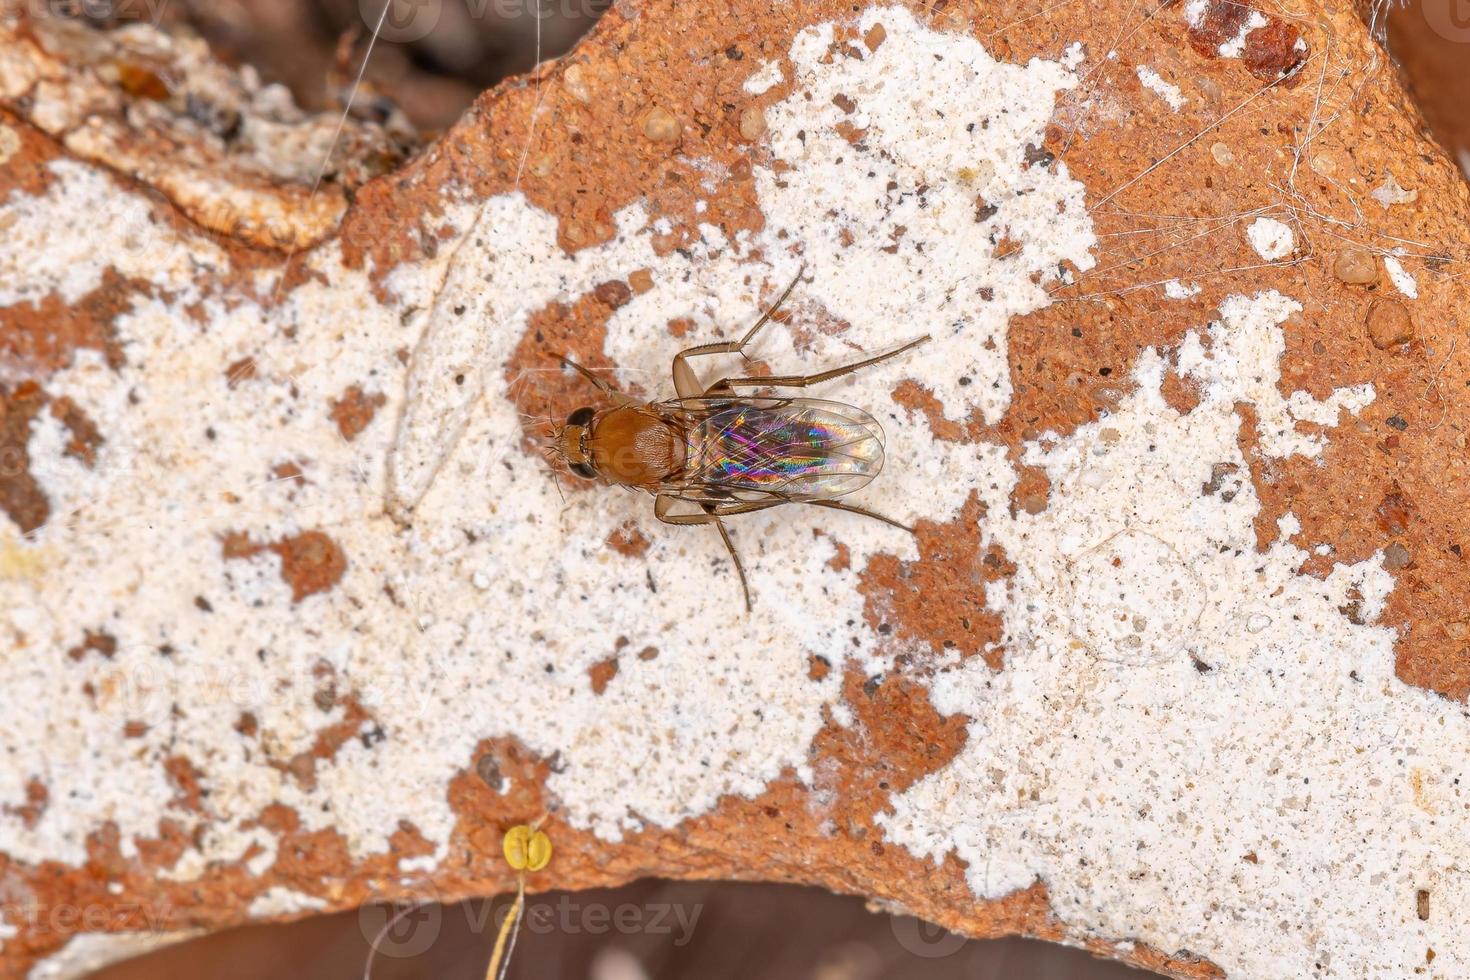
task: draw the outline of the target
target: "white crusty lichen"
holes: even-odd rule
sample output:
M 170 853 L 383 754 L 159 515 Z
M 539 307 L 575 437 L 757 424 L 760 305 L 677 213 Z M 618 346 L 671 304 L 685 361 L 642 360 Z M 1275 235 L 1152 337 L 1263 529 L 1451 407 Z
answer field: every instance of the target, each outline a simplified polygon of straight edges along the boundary
M 56 179 L 40 196 L 16 195 L 0 202 L 5 218 L 5 247 L 0 249 L 0 307 L 36 302 L 53 295 L 70 305 L 101 285 L 108 269 L 124 279 L 141 281 L 173 291 L 187 291 L 198 278 L 221 275 L 229 266 L 222 253 L 203 237 L 180 238 L 158 215 L 149 201 L 141 195 L 120 193 L 117 183 L 96 167 L 60 159 L 49 168 Z M 54 227 L 58 215 L 87 216 L 83 227 Z
M 875 522 L 790 509 L 731 523 L 757 597 L 749 618 L 717 537 L 652 522 L 647 499 L 600 490 L 559 494 L 538 457 L 525 453 L 507 363 L 535 312 L 646 268 L 654 284 L 609 317 L 606 347 L 623 384 L 666 395 L 671 319 L 693 321 L 688 343 L 733 337 L 804 262 L 808 273 L 790 301 L 794 324 L 842 322 L 840 333 L 770 327 L 753 353 L 782 370 L 813 370 L 930 332 L 930 345 L 819 393 L 868 406 L 888 430 L 888 467 L 857 501 L 903 520 L 952 520 L 973 492 L 987 505 L 982 531 L 1018 568 L 985 595 L 1007 626 L 1007 669 L 952 663 L 932 683 L 935 706 L 971 717 L 970 742 L 953 762 L 896 799 L 886 832 L 921 855 L 959 854 L 984 898 L 1045 878 L 1059 915 L 1085 935 L 1137 938 L 1270 976 L 1408 962 L 1409 946 L 1470 907 L 1462 877 L 1465 813 L 1451 749 L 1464 743 L 1464 712 L 1392 678 L 1392 632 L 1373 624 L 1393 583 L 1377 558 L 1315 578 L 1297 573 L 1307 547 L 1289 516 L 1265 554 L 1255 548 L 1257 500 L 1239 444 L 1236 402 L 1254 403 L 1267 456 L 1320 456 L 1329 428 L 1373 399 L 1366 384 L 1319 399 L 1279 391 L 1283 320 L 1301 310 L 1280 294 L 1235 298 L 1173 352 L 1140 355 L 1133 392 L 1103 421 L 1029 444 L 1023 461 L 1052 478 L 1046 510 L 1009 515 L 1016 470 L 1003 445 L 944 442 L 887 394 L 906 376 L 932 388 L 946 417 L 999 420 L 1009 406 L 1008 321 L 1041 308 L 1064 269 L 1090 269 L 1096 244 L 1082 186 L 1042 148 L 1057 96 L 1076 83 L 1075 60 L 1004 65 L 972 38 L 930 30 L 902 8 L 874 7 L 848 27 L 886 29 L 878 48 L 827 60 L 836 24 L 800 31 L 789 53 L 791 95 L 765 109 L 774 169 L 754 168 L 765 229 L 732 239 L 705 225 L 687 248 L 660 257 L 643 207 L 622 209 L 612 241 L 568 256 L 557 246 L 555 220 L 515 193 L 447 208 L 459 240 L 387 278 L 388 303 L 330 247 L 299 259 L 312 274 L 270 308 L 270 276 L 241 293 L 213 294 L 176 262 L 138 262 L 135 224 L 97 220 L 94 184 L 128 214 L 142 199 L 91 167 L 53 164 L 54 193 L 0 201 L 0 222 L 33 229 L 44 290 L 72 295 L 98 280 L 102 255 L 154 286 L 113 324 L 126 361 L 116 371 L 86 351 L 44 384 L 100 422 L 105 439 L 92 469 L 67 454 L 62 424 L 43 414 L 30 438 L 31 470 L 52 504 L 53 521 L 30 537 L 0 531 L 0 631 L 8 682 L 0 692 L 0 803 L 22 803 L 28 778 L 43 778 L 53 801 L 30 826 L 0 806 L 0 850 L 18 861 L 85 861 L 87 835 L 112 820 L 128 855 L 166 819 L 183 819 L 162 763 L 182 756 L 200 772 L 202 831 L 168 875 L 189 880 L 217 860 L 268 871 L 277 841 L 255 819 L 272 802 L 293 808 L 307 830 L 335 828 L 356 856 L 382 851 L 406 821 L 444 853 L 455 821 L 446 788 L 484 738 L 513 738 L 556 765 L 546 784 L 563 818 L 609 839 L 710 811 L 725 794 L 756 795 L 784 772 L 819 783 L 808 749 L 825 722 L 851 717 L 839 694 L 844 666 L 883 670 L 894 647 L 867 627 L 858 576 L 873 554 L 915 555 L 911 538 Z M 339 583 L 297 601 L 273 552 L 226 559 L 220 542 L 232 532 L 269 543 L 308 529 L 328 534 L 348 560 Z M 317 697 L 325 678 L 372 715 L 306 782 L 283 766 L 346 716 L 340 700 Z M 385 401 L 352 442 L 340 437 L 329 406 L 351 384 Z M 1181 416 L 1159 394 L 1170 368 L 1200 386 L 1200 406 Z M 207 242 L 166 229 L 147 247 L 218 263 Z M 639 559 L 606 547 L 607 533 L 631 520 L 651 541 Z M 258 898 L 261 913 L 314 905 L 307 883 Z M 91 629 L 116 638 L 112 659 L 65 657 Z M 36 298 L 24 268 L 0 266 L 0 294 Z M 1434 932 L 1438 962 L 1465 969 L 1463 941 Z M 1444 919 L 1413 920 L 1414 888 L 1430 889 Z M 621 669 L 599 696 L 586 671 L 615 655 Z M 806 677 L 811 654 L 837 667 L 822 681 Z M 254 371 L 231 380 L 226 369 L 248 357 Z
M 73 980 L 91 975 L 107 966 L 183 942 L 200 935 L 200 931 L 178 931 L 172 932 L 88 933 L 75 935 L 58 951 L 35 964 L 27 974 L 27 980 Z
M 1249 242 L 1259 256 L 1269 262 L 1275 262 L 1289 257 L 1295 251 L 1295 238 L 1291 226 L 1274 218 L 1260 216 L 1246 228 L 1246 235 Z
M 1221 317 L 1205 333 L 1189 333 L 1179 349 L 1177 362 L 1180 373 L 1198 382 L 1207 402 L 1228 406 L 1242 400 L 1255 406 L 1262 452 L 1277 459 L 1295 455 L 1318 456 L 1324 444 L 1324 435 L 1299 431 L 1298 422 L 1309 422 L 1317 426 L 1335 426 L 1342 409 L 1356 414 L 1372 403 L 1376 395 L 1371 383 L 1336 389 L 1328 398 L 1318 401 L 1302 390 L 1283 398 L 1280 388 L 1281 375 L 1280 362 L 1285 350 L 1285 339 L 1279 325 L 1303 310 L 1301 304 L 1274 291 L 1253 299 L 1232 296 L 1220 304 Z
M 864 33 L 881 22 L 887 35 L 875 52 L 830 60 L 835 25 L 819 24 L 797 33 L 790 54 L 798 90 L 766 111 L 771 151 L 790 171 L 760 167 L 755 176 L 767 227 L 756 240 L 731 242 L 738 255 L 758 248 L 783 257 L 797 241 L 810 276 L 802 295 L 852 325 L 839 342 L 818 336 L 809 360 L 820 364 L 929 332 L 936 342 L 905 361 L 901 376 L 921 377 L 953 419 L 965 419 L 977 408 L 990 423 L 998 421 L 1011 395 L 1004 343 L 1008 318 L 1044 308 L 1063 262 L 1090 270 L 1095 239 L 1081 184 L 1044 154 L 1045 131 L 1058 94 L 1075 85 L 1075 74 L 1041 59 L 1022 66 L 995 61 L 973 38 L 927 30 L 902 8 L 874 8 L 863 14 L 855 27 Z M 554 255 L 530 263 L 505 247 L 517 198 L 490 201 L 454 263 L 414 358 L 407 415 L 394 457 L 391 495 L 398 508 L 412 509 L 453 447 L 489 371 L 505 357 L 493 348 L 515 342 L 481 329 L 488 318 L 517 323 L 561 291 L 577 292 L 619 266 L 663 264 L 682 274 L 678 261 L 656 260 L 647 237 L 630 236 L 642 213 L 624 213 L 619 243 L 570 258 Z M 635 325 L 669 304 L 667 288 L 622 308 L 610 325 L 609 353 L 644 377 L 667 375 L 668 344 L 644 345 Z M 711 298 L 686 313 L 705 331 L 749 316 L 751 301 L 739 285 L 742 307 Z M 712 270 L 708 253 L 701 258 L 696 291 L 726 290 L 748 274 L 737 259 Z M 705 226 L 705 244 L 724 250 L 719 230 Z M 857 145 L 847 138 L 848 126 L 866 134 Z M 514 277 L 517 288 L 483 288 Z
M 1177 369 L 1204 382 L 1200 406 L 1182 415 L 1162 398 L 1166 358 L 1147 349 L 1133 370 L 1136 389 L 1108 416 L 1065 437 L 1047 436 L 1028 446 L 1022 462 L 1046 470 L 1052 489 L 1045 512 L 1007 516 L 1005 485 L 988 497 L 987 533 L 1018 566 L 1014 577 L 987 595 L 1005 621 L 1006 668 L 995 673 L 977 657 L 937 675 L 930 690 L 937 710 L 970 718 L 967 745 L 951 763 L 902 794 L 882 821 L 886 834 L 922 857 L 960 857 L 977 897 L 997 897 L 1042 879 L 1054 910 L 1076 936 L 1131 937 L 1168 952 L 1190 950 L 1243 977 L 1412 975 L 1433 949 L 1436 976 L 1459 976 L 1470 968 L 1470 944 L 1463 929 L 1470 820 L 1470 717 L 1464 707 L 1397 680 L 1391 630 L 1374 625 L 1394 584 L 1380 556 L 1315 577 L 1299 572 L 1309 553 L 1290 539 L 1301 529 L 1290 513 L 1279 520 L 1279 538 L 1259 552 L 1254 521 L 1261 506 L 1240 446 L 1238 403 L 1254 403 L 1263 417 L 1260 451 L 1265 458 L 1321 453 L 1321 442 L 1296 434 L 1286 415 L 1328 426 L 1371 400 L 1371 390 L 1337 392 L 1324 402 L 1277 393 L 1280 323 L 1296 304 L 1270 293 L 1228 300 L 1203 355 L 1198 333 L 1186 339 Z M 1427 890 L 1436 911 L 1426 922 L 1416 914 L 1417 892 Z
M 1055 98 L 1075 77 L 1054 64 L 999 65 L 973 39 L 930 31 L 900 8 L 862 15 L 888 32 L 876 54 L 820 64 L 830 24 L 804 30 L 792 47 L 793 95 L 770 108 L 772 150 L 789 164 L 782 188 L 765 168 L 755 170 L 767 230 L 732 242 L 708 225 L 685 252 L 659 257 L 644 209 L 624 208 L 614 240 L 568 257 L 557 245 L 555 220 L 513 193 L 448 211 L 462 238 L 422 265 L 400 267 L 386 282 L 396 301 L 381 305 L 366 274 L 343 268 L 333 247 L 295 259 L 313 273 L 275 308 L 259 303 L 274 285 L 257 277 L 245 294 L 218 295 L 136 255 L 141 211 L 120 226 L 96 221 L 96 185 L 124 212 L 140 199 L 112 179 L 78 163 L 53 165 L 53 191 L 0 204 L 9 214 L 46 216 L 33 259 L 72 294 L 94 283 L 46 257 L 114 255 L 160 293 L 140 296 L 113 324 L 126 361 L 116 372 L 87 351 L 45 383 L 100 422 L 105 439 L 92 469 L 67 454 L 60 422 L 43 418 L 31 437 L 32 472 L 52 503 L 53 521 L 25 540 L 8 533 L 0 605 L 8 659 L 0 731 L 13 752 L 0 778 L 0 801 L 24 801 L 26 780 L 42 778 L 53 801 L 32 825 L 0 815 L 0 849 L 19 861 L 84 861 L 86 835 L 112 820 L 127 854 L 177 811 L 163 760 L 178 755 L 200 771 L 203 831 L 167 875 L 187 881 L 217 859 L 268 871 L 276 841 L 255 819 L 272 802 L 296 809 L 306 829 L 335 828 L 355 855 L 381 851 L 403 821 L 444 849 L 455 820 L 445 789 L 483 738 L 512 737 L 557 765 L 547 784 L 565 818 L 609 838 L 709 811 L 724 794 L 757 794 L 784 771 L 806 776 L 808 748 L 829 713 L 842 719 L 841 670 L 808 680 L 809 656 L 879 669 L 881 638 L 865 624 L 858 575 L 873 553 L 915 554 L 911 538 L 876 521 L 789 509 L 733 526 L 751 573 L 756 612 L 748 617 L 717 536 L 653 523 L 647 499 L 604 491 L 560 494 L 538 456 L 526 454 L 505 364 L 536 310 L 647 268 L 654 283 L 610 318 L 607 346 L 624 382 L 666 395 L 673 318 L 693 320 L 691 341 L 733 336 L 805 262 L 792 313 L 847 321 L 846 331 L 798 346 L 791 332 L 773 325 L 755 353 L 792 371 L 826 366 L 930 332 L 929 347 L 822 392 L 870 407 L 888 429 L 888 468 L 860 501 L 901 519 L 951 518 L 970 492 L 975 457 L 998 462 L 1004 450 L 942 444 L 886 394 L 905 376 L 933 385 L 951 417 L 1002 412 L 1007 394 L 1006 318 L 1044 306 L 1061 259 L 1086 269 L 1094 242 L 1079 183 L 1037 155 Z M 272 551 L 227 559 L 221 543 L 232 533 L 266 544 L 310 529 L 325 532 L 346 555 L 346 575 L 329 590 L 295 600 Z M 317 698 L 324 677 L 373 716 L 305 781 L 285 766 L 346 715 L 342 704 Z M 350 384 L 385 399 L 372 423 L 349 443 L 339 435 L 329 410 Z M 869 134 L 865 152 L 847 144 L 827 94 L 842 90 L 855 100 Z M 832 216 L 844 149 L 874 195 Z M 606 535 L 633 520 L 652 542 L 640 559 L 607 548 Z M 151 225 L 149 249 L 212 256 L 206 243 Z M 90 629 L 115 638 L 113 657 L 66 658 Z M 598 696 L 586 671 L 623 650 L 620 673 Z M 1018 251 L 1003 265 L 993 257 L 1002 236 Z M 25 272 L 13 269 L 0 288 L 23 290 Z M 851 548 L 851 565 L 835 566 L 837 541 Z M 254 370 L 234 379 L 226 371 L 248 357 Z M 247 712 L 258 737 L 236 730 Z M 411 379 L 396 354 L 410 348 Z
M 1392 283 L 1401 294 L 1410 299 L 1416 299 L 1420 296 L 1418 283 L 1414 276 L 1408 272 L 1399 257 L 1392 255 L 1384 255 L 1384 264 Z
M 1140 64 L 1136 69 L 1137 76 L 1141 84 L 1164 100 L 1176 113 L 1189 101 L 1183 95 L 1178 86 L 1166 80 L 1152 67 Z
M 322 898 L 304 893 L 282 886 L 275 886 L 255 897 L 248 906 L 247 915 L 252 918 L 279 918 L 287 916 L 297 916 L 301 914 L 324 909 L 328 906 L 328 902 Z
M 773 61 L 768 63 L 746 80 L 742 87 L 747 94 L 754 95 L 760 95 L 785 81 L 780 61 Z

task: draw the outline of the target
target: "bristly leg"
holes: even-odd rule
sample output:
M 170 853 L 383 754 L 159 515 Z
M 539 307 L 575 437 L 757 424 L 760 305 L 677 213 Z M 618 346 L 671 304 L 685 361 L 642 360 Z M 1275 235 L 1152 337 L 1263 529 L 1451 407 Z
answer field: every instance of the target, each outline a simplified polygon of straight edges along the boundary
M 733 503 L 722 511 L 720 505 L 702 504 L 704 512 L 699 514 L 677 515 L 669 513 L 673 505 L 679 498 L 666 494 L 661 494 L 655 497 L 655 517 L 663 523 L 678 526 L 689 526 L 714 524 L 734 564 L 742 587 L 747 613 L 752 612 L 753 604 L 745 569 L 731 538 L 721 519 L 721 514 L 747 513 L 777 505 L 777 502 Z
M 708 393 L 688 363 L 688 358 L 723 353 L 738 353 L 745 357 L 745 349 L 785 302 L 801 278 L 806 268 L 804 263 L 795 276 L 771 307 L 770 306 L 739 342 L 715 342 L 687 348 L 675 356 L 672 366 L 673 380 L 676 392 L 680 398 L 698 397 Z
M 709 388 L 711 394 L 734 393 L 734 386 L 751 387 L 787 387 L 802 388 L 848 375 L 862 369 L 896 357 L 930 340 L 931 336 L 926 334 L 896 349 L 846 365 L 809 375 L 787 375 L 756 377 L 724 378 Z
M 600 391 L 607 395 L 620 405 L 630 405 L 639 404 L 635 399 L 617 389 L 609 382 L 597 376 L 590 370 L 562 355 L 556 355 L 560 364 L 573 369 Z

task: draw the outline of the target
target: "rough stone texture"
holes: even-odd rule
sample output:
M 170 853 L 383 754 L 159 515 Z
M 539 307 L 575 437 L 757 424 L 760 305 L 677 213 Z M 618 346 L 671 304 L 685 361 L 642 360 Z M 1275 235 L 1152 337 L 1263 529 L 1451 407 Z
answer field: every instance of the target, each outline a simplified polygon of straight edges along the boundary
M 547 815 L 557 857 L 532 886 L 589 886 L 650 875 L 796 880 L 861 894 L 973 935 L 1033 934 L 1179 976 L 1466 975 L 1470 820 L 1467 745 L 1470 347 L 1463 322 L 1470 194 L 1446 155 L 1426 140 L 1386 58 L 1349 7 L 1289 16 L 1203 0 L 1177 6 L 740 4 L 718 19 L 698 3 L 620 3 L 573 54 L 488 94 L 440 141 L 383 178 L 382 134 L 365 129 L 315 198 L 312 138 L 272 161 L 231 146 L 168 59 L 205 57 L 134 25 L 101 37 L 6 9 L 0 32 L 0 504 L 0 616 L 8 677 L 0 721 L 0 976 L 65 976 L 151 931 L 181 933 L 402 895 L 450 899 L 509 887 L 498 844 L 506 825 Z M 812 369 L 930 331 L 931 346 L 826 394 L 871 406 L 889 431 L 889 465 L 861 501 L 916 524 L 916 539 L 835 515 L 781 512 L 735 525 L 758 595 L 748 619 L 713 536 L 657 525 L 644 500 L 550 475 L 535 447 L 545 428 L 594 394 L 549 357 L 565 351 L 641 397 L 668 397 L 667 361 L 681 345 L 731 335 L 806 262 L 807 278 L 754 357 L 776 370 Z M 218 68 L 209 86 L 256 112 L 261 95 Z M 1180 108 L 1140 81 L 1143 66 L 1179 89 Z M 271 124 L 325 127 L 270 103 Z M 1273 221 L 1269 261 L 1248 230 Z

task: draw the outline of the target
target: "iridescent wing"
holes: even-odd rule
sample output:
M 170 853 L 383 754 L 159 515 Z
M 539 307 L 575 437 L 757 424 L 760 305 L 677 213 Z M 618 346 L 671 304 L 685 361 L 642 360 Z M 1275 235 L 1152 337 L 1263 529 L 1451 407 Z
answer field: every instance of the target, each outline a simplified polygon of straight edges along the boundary
M 839 498 L 862 488 L 881 471 L 884 459 L 883 432 L 878 422 L 867 412 L 844 403 L 820 399 L 760 397 L 710 398 L 681 399 L 664 404 L 690 418 L 690 453 L 685 485 L 702 496 L 751 501 L 774 499 L 796 502 Z

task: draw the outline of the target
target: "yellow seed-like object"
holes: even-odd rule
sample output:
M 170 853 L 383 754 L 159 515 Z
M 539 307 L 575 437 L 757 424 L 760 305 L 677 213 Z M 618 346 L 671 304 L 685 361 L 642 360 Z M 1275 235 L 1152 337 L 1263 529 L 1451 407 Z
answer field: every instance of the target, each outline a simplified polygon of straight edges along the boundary
M 552 854 L 552 847 L 549 837 L 543 832 L 524 824 L 513 827 L 507 831 L 503 843 L 503 852 L 508 864 L 517 871 L 539 871 L 549 864 Z
M 550 862 L 552 855 L 552 845 L 548 835 L 538 830 L 532 834 L 527 851 L 527 870 L 534 872 L 544 869 Z

